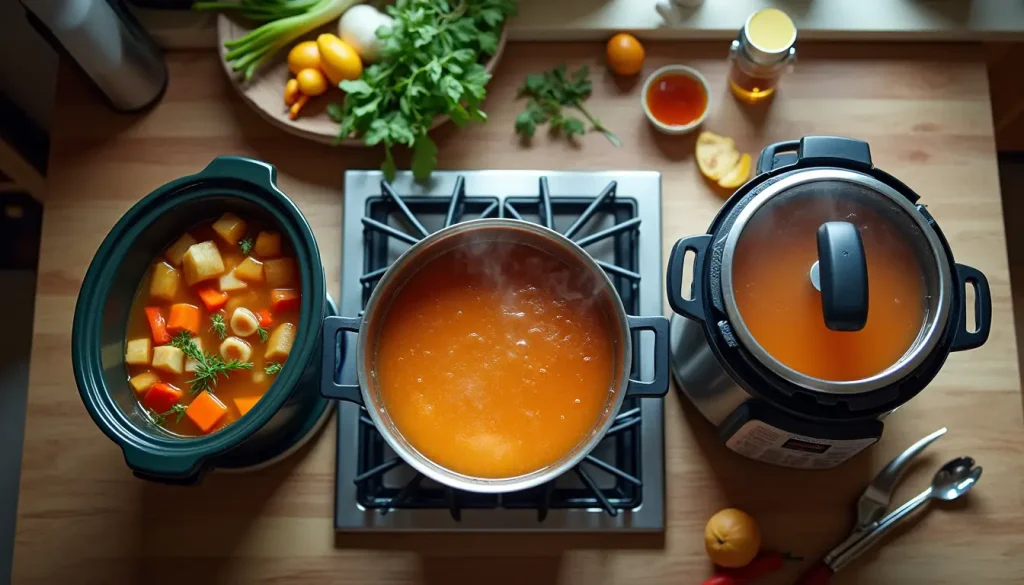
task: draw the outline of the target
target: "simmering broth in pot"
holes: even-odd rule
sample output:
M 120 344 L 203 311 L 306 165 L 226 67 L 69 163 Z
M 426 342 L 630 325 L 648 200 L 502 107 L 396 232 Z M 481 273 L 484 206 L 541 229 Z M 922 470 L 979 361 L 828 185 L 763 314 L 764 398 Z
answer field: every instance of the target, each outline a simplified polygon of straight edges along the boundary
M 475 245 L 454 249 L 430 261 L 404 285 L 388 309 L 377 345 L 374 368 L 383 404 L 400 433 L 427 458 L 453 471 L 474 477 L 505 478 L 526 474 L 555 463 L 591 434 L 609 400 L 615 369 L 614 345 L 606 315 L 597 298 L 593 278 L 578 274 L 554 256 L 524 244 L 491 242 L 481 251 Z

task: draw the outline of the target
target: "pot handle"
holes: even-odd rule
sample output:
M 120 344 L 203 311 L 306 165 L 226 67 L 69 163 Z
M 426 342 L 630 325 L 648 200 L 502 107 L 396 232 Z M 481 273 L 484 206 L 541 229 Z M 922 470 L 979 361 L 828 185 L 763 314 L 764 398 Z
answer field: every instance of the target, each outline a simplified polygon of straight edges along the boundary
M 965 284 L 970 284 L 975 291 L 974 310 L 976 330 L 972 332 L 967 330 L 967 304 L 966 294 L 962 296 L 959 324 L 950 351 L 960 351 L 974 349 L 981 346 L 986 342 L 990 332 L 992 315 L 992 309 L 991 294 L 987 279 L 982 272 L 972 267 L 961 264 L 955 264 L 958 279 L 957 286 L 963 288 Z
M 363 401 L 359 384 L 339 384 L 335 379 L 340 369 L 343 347 L 338 341 L 338 331 L 350 331 L 358 334 L 362 319 L 357 317 L 347 317 L 327 316 L 324 321 L 322 331 L 321 395 L 330 399 L 338 399 L 362 405 Z
M 667 295 L 670 307 L 676 313 L 700 322 L 705 321 L 703 297 L 703 285 L 702 278 L 706 252 L 712 238 L 711 234 L 703 234 L 683 238 L 676 242 L 670 254 L 668 265 L 667 282 Z M 693 281 L 691 287 L 691 299 L 684 299 L 681 293 L 684 259 L 688 251 L 695 252 L 693 267 Z
M 626 397 L 663 397 L 667 394 L 669 385 L 669 322 L 668 318 L 661 316 L 640 317 L 636 316 L 627 316 L 627 323 L 631 332 L 638 330 L 649 330 L 655 333 L 654 354 L 654 377 L 650 382 L 628 379 L 626 391 Z

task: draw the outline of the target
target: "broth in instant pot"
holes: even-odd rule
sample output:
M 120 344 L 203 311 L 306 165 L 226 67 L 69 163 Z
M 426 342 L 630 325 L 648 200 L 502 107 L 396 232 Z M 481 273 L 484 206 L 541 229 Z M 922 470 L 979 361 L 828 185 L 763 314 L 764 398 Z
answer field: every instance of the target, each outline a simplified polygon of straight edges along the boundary
M 883 371 L 900 360 L 920 334 L 925 312 L 925 283 L 919 262 L 905 233 L 896 225 L 865 205 L 844 199 L 793 198 L 754 216 L 738 241 L 732 267 L 735 299 L 743 321 L 759 344 L 778 361 L 801 373 L 825 380 L 846 381 L 868 378 Z M 862 239 L 868 274 L 868 316 L 865 326 L 860 331 L 835 331 L 827 328 L 823 317 L 821 295 L 811 282 L 809 271 L 818 258 L 816 231 L 821 224 L 839 217 L 856 225 Z
M 577 274 L 566 264 L 551 255 L 525 244 L 489 242 L 454 249 L 430 261 L 406 283 L 388 308 L 378 341 L 374 367 L 383 404 L 400 433 L 422 454 L 452 471 L 481 478 L 509 478 L 536 471 L 556 462 L 588 438 L 609 401 L 615 364 L 614 344 L 593 276 Z

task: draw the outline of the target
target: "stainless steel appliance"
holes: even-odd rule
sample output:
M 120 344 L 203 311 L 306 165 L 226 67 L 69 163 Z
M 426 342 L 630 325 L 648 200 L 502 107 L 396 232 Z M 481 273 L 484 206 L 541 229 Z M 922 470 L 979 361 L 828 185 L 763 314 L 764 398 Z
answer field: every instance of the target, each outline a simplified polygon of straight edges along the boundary
M 71 58 L 106 99 L 113 109 L 120 112 L 136 112 L 150 107 L 162 97 L 168 81 L 168 72 L 160 49 L 127 8 L 122 0 L 21 0 L 27 11 L 29 21 L 54 48 Z
M 669 305 L 675 310 L 671 330 L 673 374 L 682 392 L 718 429 L 721 440 L 734 452 L 766 462 L 790 467 L 820 469 L 837 466 L 878 440 L 883 429 L 881 418 L 922 391 L 940 369 L 949 352 L 979 348 L 987 339 L 991 323 L 991 296 L 983 273 L 955 261 L 936 221 L 907 186 L 872 165 L 868 145 L 863 141 L 834 137 L 806 137 L 801 140 L 770 145 L 760 154 L 756 176 L 732 195 L 705 234 L 682 238 L 670 255 L 667 280 Z M 737 299 L 759 294 L 767 298 L 778 326 L 769 333 L 792 349 L 835 362 L 856 361 L 876 350 L 888 322 L 908 321 L 906 343 L 882 366 L 864 375 L 828 378 L 793 366 L 782 358 L 782 343 L 769 350 L 765 332 L 752 333 L 753 315 L 742 310 Z M 878 245 L 872 249 L 860 240 L 888 241 L 907 251 L 907 268 L 921 275 L 918 296 L 869 298 L 868 292 L 896 276 L 878 270 L 897 249 Z M 753 262 L 791 284 L 787 294 L 735 271 L 743 247 L 747 266 Z M 798 245 L 813 250 L 805 265 L 785 262 L 782 247 Z M 687 297 L 682 292 L 684 259 L 693 255 L 693 284 Z M 967 286 L 974 290 L 974 329 L 967 328 Z M 800 323 L 815 325 L 822 334 L 819 338 L 799 337 L 809 330 Z M 818 338 L 835 342 L 822 347 Z
M 345 180 L 341 313 L 358 315 L 369 300 L 376 283 L 403 251 L 426 234 L 469 219 L 505 217 L 535 222 L 562 233 L 586 250 L 608 274 L 628 314 L 662 315 L 660 174 L 652 172 L 578 172 L 496 171 L 435 172 L 427 185 L 416 184 L 407 172 L 388 183 L 377 171 L 348 171 Z M 603 439 L 582 462 L 558 478 L 527 490 L 498 494 L 472 493 L 441 485 L 409 466 L 389 447 L 362 406 L 339 402 L 337 485 L 335 528 L 340 531 L 384 530 L 401 531 L 641 531 L 664 531 L 664 458 L 663 407 L 660 400 L 626 399 Z M 634 333 L 631 379 L 653 379 L 653 339 Z M 356 383 L 356 343 L 345 343 L 342 351 L 338 383 Z

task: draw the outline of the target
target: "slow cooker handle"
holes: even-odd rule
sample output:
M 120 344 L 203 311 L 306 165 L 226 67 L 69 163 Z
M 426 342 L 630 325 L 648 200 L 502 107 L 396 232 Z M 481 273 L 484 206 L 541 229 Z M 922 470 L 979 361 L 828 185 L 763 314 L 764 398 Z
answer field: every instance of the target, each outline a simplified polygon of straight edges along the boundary
M 671 309 L 676 313 L 700 322 L 705 321 L 703 298 L 703 269 L 706 253 L 712 238 L 711 234 L 702 234 L 683 238 L 676 242 L 670 254 L 668 265 L 667 282 L 667 296 Z M 693 275 L 690 300 L 682 297 L 681 290 L 683 279 L 683 268 L 685 256 L 688 251 L 694 252 Z
M 225 155 L 217 157 L 193 178 L 222 178 L 238 180 L 255 184 L 264 188 L 279 191 L 276 182 L 277 172 L 276 167 L 266 162 L 245 157 Z
M 631 333 L 634 331 L 647 330 L 654 332 L 655 337 L 654 350 L 654 378 L 649 382 L 629 379 L 627 384 L 626 397 L 663 397 L 667 394 L 669 385 L 669 319 L 662 316 L 626 316 L 627 323 Z
M 357 317 L 345 317 L 327 316 L 324 321 L 322 331 L 321 395 L 326 398 L 343 400 L 360 405 L 364 404 L 359 384 L 339 384 L 336 380 L 336 373 L 338 373 L 343 356 L 339 355 L 338 331 L 350 331 L 358 334 L 362 319 Z
M 175 485 L 195 485 L 199 483 L 205 471 L 202 462 L 202 457 L 192 454 L 166 454 L 157 456 L 150 451 L 139 448 L 132 444 L 124 444 L 122 450 L 126 463 L 136 477 L 154 482 Z
M 961 264 L 956 264 L 957 282 L 961 292 L 961 298 L 960 317 L 956 333 L 950 351 L 962 351 L 978 348 L 986 342 L 990 332 L 992 316 L 992 309 L 991 294 L 987 279 L 982 272 L 972 267 Z M 967 330 L 967 299 L 962 290 L 966 284 L 970 284 L 974 290 L 974 310 L 976 330 L 972 332 Z

